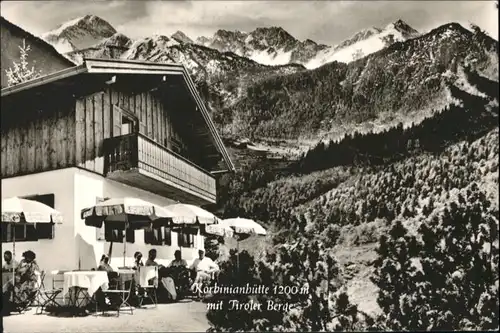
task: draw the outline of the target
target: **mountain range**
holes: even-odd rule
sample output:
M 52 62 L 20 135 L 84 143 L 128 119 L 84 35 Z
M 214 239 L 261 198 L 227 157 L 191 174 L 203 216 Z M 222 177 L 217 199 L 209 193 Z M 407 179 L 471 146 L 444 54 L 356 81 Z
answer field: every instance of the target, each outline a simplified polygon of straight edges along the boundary
M 72 60 L 79 62 L 85 57 L 117 58 L 181 63 L 189 70 L 212 111 L 214 120 L 226 137 L 248 137 L 254 140 L 289 140 L 314 143 L 321 138 L 339 137 L 354 130 L 382 130 L 401 122 L 408 124 L 418 122 L 452 102 L 446 84 L 468 85 L 461 74 L 461 66 L 471 66 L 489 78 L 498 81 L 498 42 L 478 30 L 473 32 L 456 23 L 447 24 L 421 34 L 400 19 L 382 28 L 370 27 L 334 46 L 319 44 L 311 40 L 300 41 L 280 27 L 258 28 L 251 32 L 219 30 L 211 37 L 200 37 L 195 41 L 179 30 L 171 36 L 157 35 L 133 40 L 114 29 L 108 22 L 94 15 L 87 15 L 63 24 L 42 37 Z

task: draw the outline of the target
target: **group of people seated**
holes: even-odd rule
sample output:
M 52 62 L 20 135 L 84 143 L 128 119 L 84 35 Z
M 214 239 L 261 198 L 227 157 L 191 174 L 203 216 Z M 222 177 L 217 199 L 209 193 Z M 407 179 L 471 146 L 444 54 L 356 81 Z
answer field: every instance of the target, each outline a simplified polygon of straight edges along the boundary
M 2 282 L 3 288 L 3 294 L 2 315 L 9 315 L 11 311 L 25 308 L 33 301 L 38 289 L 38 274 L 40 270 L 36 262 L 36 254 L 32 251 L 28 250 L 22 254 L 23 259 L 18 264 L 14 259 L 11 251 L 4 251 L 4 262 L 2 268 L 2 273 L 12 273 L 12 275 L 2 274 L 2 277 L 5 277 Z
M 189 267 L 187 263 L 182 257 L 180 250 L 175 251 L 173 260 L 166 267 L 156 262 L 157 254 L 156 249 L 151 249 L 148 253 L 148 257 L 144 265 L 142 259 L 143 257 L 141 252 L 134 253 L 134 264 L 133 269 L 138 271 L 141 266 L 158 266 L 158 281 L 153 281 L 154 279 L 149 280 L 150 285 L 158 285 L 159 295 L 164 295 L 166 299 L 174 301 L 185 295 L 190 291 L 192 292 L 196 289 L 196 285 L 212 281 L 213 274 L 219 271 L 218 265 L 211 259 L 205 256 L 204 250 L 198 250 L 198 256 Z M 108 272 L 108 277 L 112 279 L 119 278 L 112 268 L 109 264 L 109 256 L 103 255 L 97 269 Z M 139 295 L 145 295 L 144 289 L 134 283 L 134 294 Z
M 133 269 L 137 270 L 142 266 L 158 266 L 158 281 L 150 281 L 151 285 L 157 283 L 159 291 L 163 293 L 167 299 L 175 301 L 189 292 L 193 292 L 198 284 L 202 284 L 211 281 L 213 274 L 219 271 L 218 265 L 211 259 L 205 256 L 204 250 L 198 250 L 198 256 L 189 267 L 182 257 L 180 250 L 175 251 L 174 258 L 168 266 L 161 265 L 156 262 L 157 252 L 154 248 L 148 252 L 148 258 L 144 265 L 141 252 L 136 252 L 134 256 L 135 260 Z M 23 258 L 18 264 L 14 259 L 11 251 L 4 251 L 4 262 L 2 268 L 3 273 L 12 272 L 12 276 L 3 280 L 3 303 L 2 309 L 3 315 L 9 315 L 12 310 L 25 308 L 33 301 L 38 289 L 38 276 L 40 269 L 36 261 L 36 255 L 33 251 L 29 250 L 22 254 Z M 103 255 L 97 269 L 108 272 L 109 279 L 117 279 L 118 275 L 109 264 L 109 259 L 108 255 Z M 145 290 L 132 281 L 135 294 L 140 295 Z M 2 275 L 6 277 L 7 273 Z

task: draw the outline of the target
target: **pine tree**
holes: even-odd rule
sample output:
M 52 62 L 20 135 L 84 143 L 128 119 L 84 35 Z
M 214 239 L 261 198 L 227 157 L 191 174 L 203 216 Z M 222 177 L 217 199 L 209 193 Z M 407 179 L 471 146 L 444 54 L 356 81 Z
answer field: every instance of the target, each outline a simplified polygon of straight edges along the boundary
M 498 210 L 493 210 L 485 195 L 474 187 L 465 197 L 461 196 L 461 206 L 454 202 L 448 204 L 440 215 L 424 218 L 418 231 L 421 239 L 410 236 L 401 223 L 397 223 L 389 233 L 390 237 L 382 237 L 378 249 L 379 257 L 375 264 L 376 269 L 373 281 L 379 288 L 378 302 L 384 313 L 382 318 L 387 328 L 398 330 L 461 330 L 465 329 L 484 330 L 498 329 L 499 319 L 497 309 L 499 305 L 498 296 Z
M 357 307 L 351 304 L 347 296 L 341 289 L 342 283 L 339 265 L 334 257 L 317 241 L 312 242 L 302 239 L 292 244 L 282 244 L 272 250 L 267 251 L 261 260 L 256 261 L 246 252 L 240 253 L 239 268 L 235 266 L 236 261 L 234 255 L 226 262 L 222 263 L 218 281 L 220 286 L 262 285 L 271 288 L 267 294 L 251 295 L 239 293 L 231 294 L 216 294 L 210 299 L 211 303 L 222 302 L 222 310 L 208 310 L 207 317 L 212 324 L 214 332 L 235 331 L 316 331 L 355 330 L 369 322 L 369 317 L 359 313 Z M 236 299 L 241 304 L 251 300 L 262 305 L 261 309 L 250 311 L 234 309 L 227 310 Z M 287 311 L 268 309 L 267 302 L 286 304 L 294 304 L 294 308 Z M 280 286 L 286 286 L 286 291 L 280 290 Z
M 41 72 L 36 70 L 33 64 L 30 68 L 30 64 L 28 61 L 29 52 L 31 51 L 31 46 L 27 45 L 24 39 L 23 40 L 22 46 L 18 46 L 20 51 L 20 62 L 13 62 L 13 66 L 6 70 L 5 69 L 6 73 L 8 82 L 8 86 L 13 86 L 36 78 L 41 76 Z

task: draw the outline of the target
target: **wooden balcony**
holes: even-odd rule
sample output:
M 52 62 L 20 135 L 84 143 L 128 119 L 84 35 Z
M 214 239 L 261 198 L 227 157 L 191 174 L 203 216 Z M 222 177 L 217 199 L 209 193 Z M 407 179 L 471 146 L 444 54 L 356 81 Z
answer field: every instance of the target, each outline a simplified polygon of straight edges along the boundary
M 216 199 L 216 180 L 211 174 L 184 158 L 141 134 L 135 133 L 106 139 L 104 143 L 104 173 L 107 178 L 185 203 L 200 205 L 215 203 Z

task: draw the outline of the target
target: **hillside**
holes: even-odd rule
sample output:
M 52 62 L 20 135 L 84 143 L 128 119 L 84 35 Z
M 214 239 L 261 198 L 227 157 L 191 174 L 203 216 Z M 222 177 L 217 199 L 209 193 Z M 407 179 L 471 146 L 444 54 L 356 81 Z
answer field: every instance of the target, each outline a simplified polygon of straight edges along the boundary
M 498 128 L 498 83 L 468 74 L 468 82 L 477 89 L 476 94 L 470 94 L 455 87 L 451 88 L 452 96 L 458 104 L 448 109 L 404 130 L 400 126 L 384 133 L 359 135 L 356 140 L 350 137 L 349 148 L 342 156 L 337 150 L 343 145 L 343 140 L 331 143 L 331 148 L 315 148 L 315 161 L 325 160 L 324 164 L 315 167 L 316 171 L 306 168 L 308 160 L 314 165 L 312 154 L 306 154 L 293 173 L 289 170 L 279 176 L 268 169 L 250 171 L 226 183 L 221 200 L 224 204 L 222 209 L 227 216 L 245 216 L 264 222 L 273 233 L 267 240 L 267 247 L 292 241 L 304 237 L 311 240 L 320 240 L 323 244 L 333 247 L 337 257 L 342 264 L 346 287 L 351 300 L 356 302 L 363 311 L 373 314 L 381 313 L 376 301 L 377 289 L 370 280 L 373 275 L 377 241 L 398 220 L 415 235 L 420 225 L 437 215 L 454 202 L 460 203 L 472 193 L 480 193 L 490 204 L 488 211 L 498 218 L 499 201 L 498 184 L 499 133 Z M 256 254 L 261 252 L 264 245 L 260 244 Z M 487 91 L 494 91 L 496 95 L 486 95 Z M 376 148 L 367 152 L 364 147 Z M 380 152 L 376 147 L 384 147 Z M 246 246 L 252 253 L 252 247 Z
M 243 98 L 224 112 L 232 116 L 232 131 L 251 137 L 277 137 L 295 139 L 305 139 L 313 137 L 338 138 L 353 131 L 379 131 L 402 122 L 405 126 L 419 121 L 453 102 L 445 84 L 463 81 L 461 66 L 468 65 L 488 77 L 498 81 L 498 42 L 479 32 L 474 33 L 453 22 L 440 27 L 420 37 L 401 42 L 349 64 L 331 63 L 314 70 L 283 76 L 272 77 L 247 88 Z

